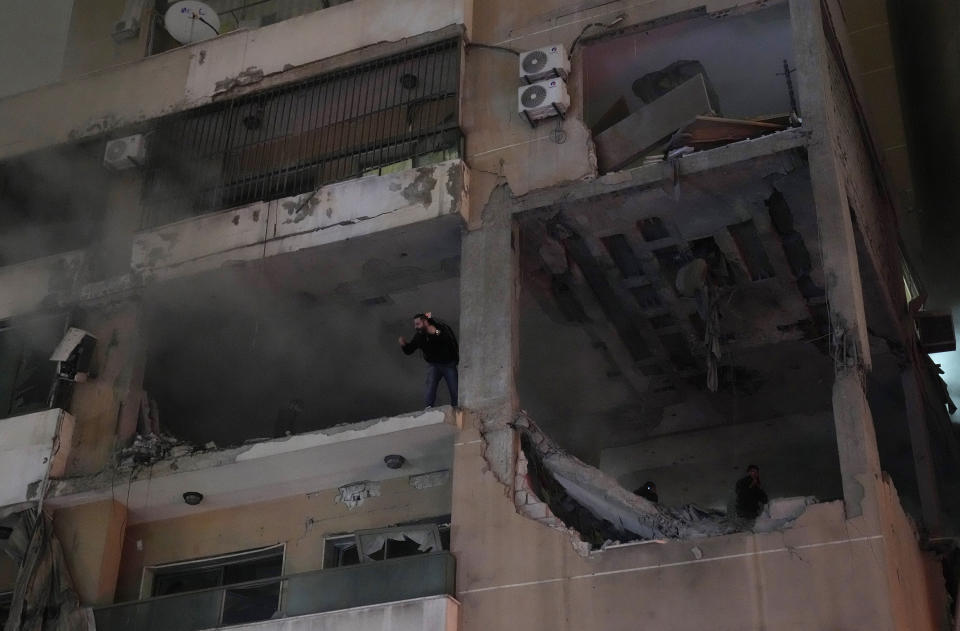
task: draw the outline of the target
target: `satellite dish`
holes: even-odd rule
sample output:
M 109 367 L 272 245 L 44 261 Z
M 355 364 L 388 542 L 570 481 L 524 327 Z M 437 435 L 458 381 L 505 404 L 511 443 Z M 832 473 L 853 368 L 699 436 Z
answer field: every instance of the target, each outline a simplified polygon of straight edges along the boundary
M 189 44 L 206 40 L 218 36 L 221 24 L 218 16 L 214 10 L 205 3 L 194 0 L 182 0 L 170 5 L 164 17 L 164 27 L 171 36 L 181 44 Z

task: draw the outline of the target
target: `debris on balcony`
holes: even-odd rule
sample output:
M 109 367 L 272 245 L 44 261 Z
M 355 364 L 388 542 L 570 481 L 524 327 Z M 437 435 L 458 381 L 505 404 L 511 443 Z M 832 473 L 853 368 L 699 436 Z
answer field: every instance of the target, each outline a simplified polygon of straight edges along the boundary
M 119 456 L 121 467 L 128 466 L 141 466 L 150 465 L 156 462 L 170 458 L 174 458 L 192 453 L 195 448 L 169 435 L 151 433 L 144 435 L 137 434 L 131 445 L 121 450 Z
M 789 527 L 805 510 L 807 506 L 818 501 L 813 496 L 773 499 L 756 520 L 746 521 L 716 510 L 702 508 L 692 504 L 670 507 L 651 502 L 621 487 L 616 480 L 566 453 L 541 431 L 531 419 L 523 414 L 513 423 L 521 438 L 521 450 L 516 483 L 515 500 L 521 513 L 555 528 L 568 531 L 575 535 L 574 547 L 582 554 L 614 544 L 634 541 L 710 537 L 745 531 L 768 532 Z

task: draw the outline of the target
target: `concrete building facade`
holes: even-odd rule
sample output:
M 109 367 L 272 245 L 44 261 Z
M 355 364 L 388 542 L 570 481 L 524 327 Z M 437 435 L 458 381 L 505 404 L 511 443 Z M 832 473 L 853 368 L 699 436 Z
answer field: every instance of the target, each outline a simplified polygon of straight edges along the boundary
M 477 631 L 491 629 L 947 629 L 956 624 L 955 482 L 960 461 L 950 402 L 917 328 L 919 286 L 898 233 L 912 190 L 900 116 L 884 7 L 854 0 L 473 1 L 469 0 L 211 2 L 220 35 L 180 46 L 162 26 L 168 2 L 76 2 L 47 26 L 64 58 L 47 51 L 30 81 L 19 78 L 0 100 L 0 601 L 6 629 L 352 629 Z M 460 398 L 423 409 L 423 365 L 396 346 L 418 312 L 430 312 L 458 333 Z M 734 489 L 749 463 L 758 465 L 769 501 L 758 517 L 739 514 Z M 655 502 L 632 491 L 654 481 L 660 496 Z M 25 52 L 38 26 L 21 30 Z M 4 29 L 26 17 L 16 5 Z M 530 71 L 527 52 L 543 49 Z

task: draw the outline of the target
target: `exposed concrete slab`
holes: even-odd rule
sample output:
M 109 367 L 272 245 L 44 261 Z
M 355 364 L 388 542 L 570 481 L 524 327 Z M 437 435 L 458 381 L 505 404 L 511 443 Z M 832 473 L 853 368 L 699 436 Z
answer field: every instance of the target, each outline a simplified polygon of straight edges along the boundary
M 159 462 L 145 469 L 139 468 L 127 471 L 107 471 L 93 476 L 56 481 L 52 484 L 46 504 L 54 508 L 84 504 L 118 496 L 114 487 L 123 478 L 130 524 L 169 518 L 269 500 L 274 498 L 332 488 L 359 481 L 382 481 L 398 475 L 409 476 L 450 467 L 455 429 L 450 408 L 437 408 L 427 411 L 351 424 L 230 449 L 209 451 Z M 400 471 L 389 470 L 383 463 L 383 457 L 391 453 L 403 454 L 407 461 Z M 199 506 L 186 506 L 181 495 L 187 491 L 199 491 L 205 496 Z M 35 499 L 37 488 L 33 484 L 30 497 Z

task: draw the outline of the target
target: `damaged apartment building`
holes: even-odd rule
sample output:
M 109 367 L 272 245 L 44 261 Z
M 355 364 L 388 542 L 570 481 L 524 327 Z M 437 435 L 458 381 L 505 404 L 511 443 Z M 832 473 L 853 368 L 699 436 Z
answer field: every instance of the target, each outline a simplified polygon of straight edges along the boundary
M 0 609 L 5 629 L 135 631 L 362 629 L 444 631 L 592 629 L 941 630 L 957 624 L 960 453 L 947 389 L 930 354 L 955 348 L 950 320 L 923 308 L 924 289 L 899 232 L 910 189 L 909 163 L 884 135 L 901 129 L 895 82 L 866 81 L 874 44 L 849 35 L 876 24 L 889 46 L 884 5 L 844 0 L 541 0 L 274 0 L 250 1 L 76 0 L 43 7 L 18 1 L 0 9 L 5 37 L 45 43 L 34 73 L 4 70 L 0 114 Z M 431 312 L 459 335 L 460 398 L 423 409 L 424 364 L 397 346 L 418 312 Z M 754 463 L 769 499 L 757 519 L 739 517 L 733 489 Z M 649 480 L 657 484 L 657 502 L 633 492 Z

